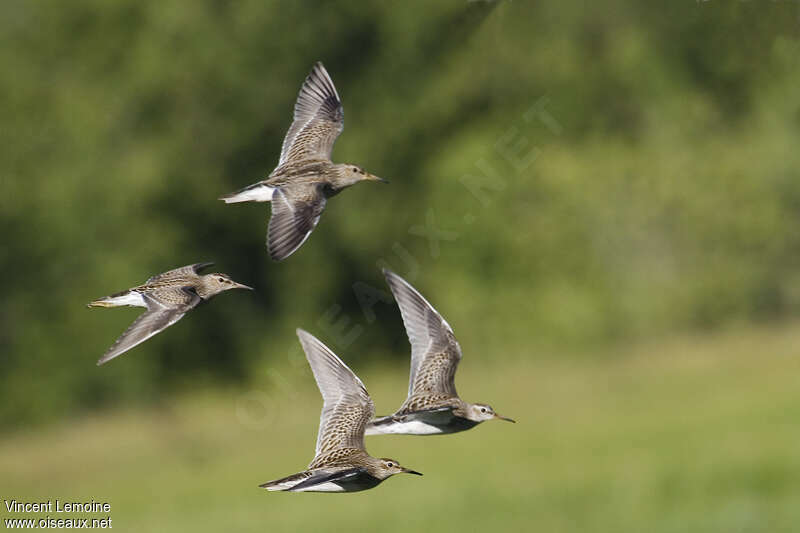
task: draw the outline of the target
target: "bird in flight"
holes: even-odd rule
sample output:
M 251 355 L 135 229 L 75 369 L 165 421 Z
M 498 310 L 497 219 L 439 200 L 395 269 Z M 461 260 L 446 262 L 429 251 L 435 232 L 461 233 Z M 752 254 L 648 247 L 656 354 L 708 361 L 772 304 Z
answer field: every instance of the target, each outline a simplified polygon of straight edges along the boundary
M 331 154 L 334 143 L 343 129 L 343 107 L 333 82 L 321 62 L 317 62 L 302 85 L 294 109 L 294 119 L 284 139 L 278 165 L 266 179 L 220 198 L 227 203 L 250 202 L 272 202 L 272 211 L 267 233 L 267 249 L 272 260 L 281 261 L 294 253 L 307 239 L 317 224 L 329 198 L 360 181 L 386 181 L 352 164 L 336 164 L 331 161 Z
M 364 441 L 364 430 L 367 423 L 374 415 L 374 405 L 361 380 L 324 344 L 306 331 L 298 329 L 297 333 L 323 398 L 323 403 L 314 458 L 305 471 L 259 485 L 271 491 L 314 492 L 355 492 L 373 488 L 392 475 L 403 473 L 422 475 L 418 472 L 403 467 L 393 459 L 372 457 L 366 451 Z
M 369 422 L 365 430 L 366 435 L 385 434 L 401 434 L 424 435 L 452 433 L 467 430 L 486 420 L 497 419 L 514 422 L 512 419 L 499 415 L 487 404 L 469 403 L 462 400 L 457 393 L 454 380 L 457 367 L 462 357 L 462 350 L 450 326 L 425 298 L 405 280 L 391 271 L 383 270 L 385 276 L 399 307 L 411 347 L 411 361 L 408 396 L 398 411 L 392 415 L 377 418 Z
M 137 318 L 106 352 L 97 364 L 101 365 L 136 346 L 180 320 L 186 313 L 201 303 L 222 292 L 233 289 L 253 289 L 234 281 L 227 274 L 216 273 L 202 275 L 198 273 L 214 263 L 197 263 L 168 271 L 151 277 L 143 284 L 121 292 L 89 302 L 88 307 L 108 307 L 131 306 L 145 307 L 147 310 Z

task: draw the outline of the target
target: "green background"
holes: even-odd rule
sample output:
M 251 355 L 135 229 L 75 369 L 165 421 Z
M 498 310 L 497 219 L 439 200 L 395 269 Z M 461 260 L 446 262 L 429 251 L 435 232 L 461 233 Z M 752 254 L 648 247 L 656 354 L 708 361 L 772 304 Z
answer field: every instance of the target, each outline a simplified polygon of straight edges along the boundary
M 114 527 L 126 531 L 187 531 L 320 529 L 421 530 L 659 531 L 792 531 L 800 521 L 799 437 L 800 310 L 800 4 L 792 1 L 570 2 L 23 2 L 13 0 L 0 5 L 0 264 L 4 282 L 0 311 L 0 498 L 111 501 Z M 451 323 L 466 353 L 457 381 L 464 399 L 489 403 L 519 424 L 490 423 L 454 437 L 369 437 L 368 449 L 426 473 L 422 479 L 404 475 L 359 495 L 266 494 L 257 484 L 299 470 L 310 460 L 321 401 L 293 331 L 302 326 L 325 341 L 361 376 L 383 415 L 404 399 L 409 350 L 402 323 L 379 270 L 386 265 L 409 279 Z M 316 231 L 298 252 L 280 264 L 269 261 L 264 244 L 269 208 L 266 204 L 225 205 L 215 198 L 265 177 L 275 165 L 299 86 L 315 61 L 324 61 L 344 102 L 345 129 L 334 150 L 334 161 L 355 163 L 392 183 L 358 185 L 331 200 Z M 162 334 L 99 369 L 94 363 L 139 311 L 85 309 L 87 301 L 141 283 L 155 272 L 205 260 L 257 291 L 225 293 Z

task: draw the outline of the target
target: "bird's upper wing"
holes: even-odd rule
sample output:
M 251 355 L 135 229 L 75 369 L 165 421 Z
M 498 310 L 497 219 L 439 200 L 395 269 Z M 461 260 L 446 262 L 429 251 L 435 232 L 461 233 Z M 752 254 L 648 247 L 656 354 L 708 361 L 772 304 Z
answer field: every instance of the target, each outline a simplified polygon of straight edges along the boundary
M 330 159 L 334 142 L 343 129 L 343 107 L 333 82 L 322 64 L 317 62 L 305 80 L 298 95 L 294 110 L 294 120 L 288 131 L 283 143 L 279 166 L 290 160 L 297 160 L 313 158 Z
M 462 356 L 461 348 L 450 326 L 425 298 L 405 280 L 391 271 L 384 270 L 384 274 L 400 309 L 407 334 L 412 347 L 408 396 L 428 394 L 440 394 L 457 397 L 454 379 L 458 364 Z
M 199 303 L 201 299 L 197 294 L 179 289 L 158 289 L 162 294 L 158 296 L 172 297 L 175 301 L 182 300 L 180 305 L 167 307 L 148 294 L 142 295 L 147 305 L 147 310 L 136 319 L 106 352 L 98 362 L 98 366 L 103 364 L 141 343 L 170 326 L 182 318 L 187 311 Z M 166 294 L 167 291 L 172 291 L 176 294 Z
M 267 247 L 270 257 L 277 261 L 281 261 L 298 249 L 309 236 L 316 225 L 326 204 L 326 199 L 319 184 L 305 184 L 284 185 L 274 191 L 272 201 L 272 212 L 267 235 Z
M 197 263 L 181 267 L 153 276 L 147 280 L 145 284 L 150 284 L 154 282 L 168 281 L 169 280 L 184 278 L 188 276 L 192 276 L 197 275 L 200 271 L 213 265 L 215 263 L 209 262 L 205 262 L 201 263 Z
M 360 379 L 328 348 L 314 336 L 303 330 L 298 329 L 297 333 L 323 398 L 323 405 L 315 452 L 315 458 L 339 448 L 352 448 L 364 450 L 364 434 L 366 425 L 374 415 L 374 405 Z

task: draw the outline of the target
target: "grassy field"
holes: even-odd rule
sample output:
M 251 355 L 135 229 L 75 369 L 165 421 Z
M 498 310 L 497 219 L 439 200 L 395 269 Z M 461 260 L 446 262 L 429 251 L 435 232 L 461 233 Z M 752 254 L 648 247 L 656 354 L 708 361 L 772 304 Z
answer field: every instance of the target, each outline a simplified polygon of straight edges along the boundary
M 0 442 L 0 487 L 2 498 L 110 501 L 114 529 L 125 531 L 288 531 L 292 530 L 451 531 L 523 530 L 601 532 L 684 531 L 796 531 L 800 520 L 800 386 L 800 323 L 760 328 L 741 328 L 702 337 L 685 337 L 622 347 L 613 354 L 519 354 L 501 368 L 489 367 L 490 358 L 467 354 L 459 376 L 459 389 L 466 399 L 491 402 L 499 412 L 518 419 L 518 424 L 487 423 L 471 431 L 448 437 L 371 437 L 366 444 L 373 455 L 388 456 L 425 473 L 425 477 L 397 476 L 371 492 L 347 495 L 268 493 L 257 488 L 258 483 L 297 471 L 310 460 L 321 401 L 306 367 L 287 367 L 264 379 L 262 390 L 196 393 L 143 412 L 106 412 L 41 430 L 4 436 Z M 400 404 L 406 369 L 364 368 L 360 370 L 381 414 Z

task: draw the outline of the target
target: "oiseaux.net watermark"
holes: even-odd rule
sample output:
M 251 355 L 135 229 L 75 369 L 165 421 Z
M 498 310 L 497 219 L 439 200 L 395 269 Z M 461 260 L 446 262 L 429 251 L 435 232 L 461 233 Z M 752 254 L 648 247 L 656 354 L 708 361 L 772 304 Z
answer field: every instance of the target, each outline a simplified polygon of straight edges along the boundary
M 4 499 L 4 507 L 9 516 L 4 516 L 1 523 L 7 529 L 109 529 L 113 527 L 113 522 L 111 516 L 111 506 L 109 502 L 98 502 L 93 499 L 89 501 L 72 501 L 57 499 L 53 499 L 37 501 L 22 501 L 14 499 L 9 500 Z

